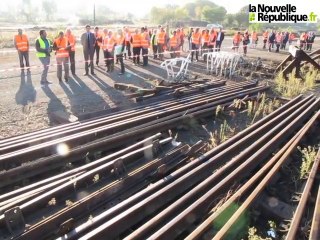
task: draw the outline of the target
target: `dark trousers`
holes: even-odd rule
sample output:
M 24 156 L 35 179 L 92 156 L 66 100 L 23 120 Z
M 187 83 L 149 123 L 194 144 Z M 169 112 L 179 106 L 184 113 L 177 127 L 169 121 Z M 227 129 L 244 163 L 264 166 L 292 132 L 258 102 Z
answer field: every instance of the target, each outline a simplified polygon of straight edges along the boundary
M 279 52 L 279 49 L 281 44 L 280 43 L 276 43 L 276 52 Z
M 192 50 L 193 50 L 191 54 L 191 61 L 193 61 L 194 53 L 196 54 L 196 59 L 198 62 L 199 49 L 198 51 L 199 48 L 195 45 L 197 44 L 192 43 Z
M 170 54 L 171 58 L 176 58 L 177 55 L 176 50 L 177 52 L 177 47 L 170 47 Z
M 148 48 L 142 48 L 143 62 L 143 66 L 147 66 L 148 64 Z
M 108 59 L 107 54 L 107 50 L 104 50 L 103 52 L 105 64 L 105 66 L 109 65 L 107 63 L 107 57 Z
M 312 48 L 312 44 L 314 43 L 310 42 L 307 42 L 306 50 L 310 50 L 311 52 Z
M 140 62 L 140 51 L 141 47 L 133 47 L 133 63 L 139 64 Z
M 157 54 L 158 46 L 156 45 L 152 45 L 153 52 L 154 58 L 155 60 L 157 58 Z
M 20 64 L 20 68 L 24 68 L 24 64 L 23 59 L 25 60 L 26 66 L 28 68 L 30 67 L 29 62 L 29 52 L 27 51 L 21 52 L 23 51 L 18 51 L 19 58 Z
M 164 55 L 163 57 L 164 48 L 164 44 L 159 44 L 158 42 L 158 44 L 157 47 L 158 45 L 157 52 L 159 53 L 159 57 L 162 62 Z
M 266 49 L 266 45 L 267 41 L 265 38 L 263 41 L 263 49 Z
M 95 47 L 94 51 L 96 55 L 96 63 L 98 66 L 99 60 L 100 50 L 100 46 L 99 45 L 95 45 Z
M 121 73 L 124 73 L 125 71 L 124 63 L 123 58 L 123 54 L 118 54 L 120 55 L 116 55 L 117 59 L 117 61 L 121 62 L 120 63 L 121 69 Z
M 93 63 L 94 51 L 91 52 L 87 51 L 82 52 L 84 53 L 85 65 L 85 71 L 87 75 L 89 71 L 89 65 L 90 63 L 91 73 L 94 73 L 94 65 Z
M 220 51 L 221 46 L 222 42 L 223 41 L 216 41 L 216 51 Z
M 205 42 L 202 47 L 201 57 L 204 53 L 208 53 L 209 52 L 208 49 L 208 44 L 209 43 Z M 207 59 L 207 55 L 204 55 L 204 61 L 208 60 Z
M 111 73 L 114 69 L 114 54 L 113 52 L 105 51 L 104 50 L 106 62 L 107 67 L 107 71 L 111 71 Z
M 126 42 L 125 44 L 127 51 L 129 59 L 130 57 L 131 59 L 131 47 L 130 42 Z
M 70 51 L 69 54 L 70 65 L 70 69 L 72 74 L 75 75 L 75 51 Z

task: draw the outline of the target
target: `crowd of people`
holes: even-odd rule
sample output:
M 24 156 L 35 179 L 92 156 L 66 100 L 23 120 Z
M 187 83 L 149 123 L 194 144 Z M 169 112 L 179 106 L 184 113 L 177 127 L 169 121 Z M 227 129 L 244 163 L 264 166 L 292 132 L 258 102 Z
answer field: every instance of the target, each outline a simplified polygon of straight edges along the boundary
M 266 30 L 262 35 L 263 49 L 267 48 L 270 53 L 274 48 L 276 53 L 281 50 L 285 50 L 288 43 L 290 46 L 296 39 L 296 35 L 292 32 L 279 32 L 281 31 L 276 32 L 275 30 L 270 31 Z M 245 56 L 247 54 L 248 44 L 252 48 L 256 48 L 259 39 L 258 35 L 256 31 L 253 31 L 250 35 L 247 29 L 242 35 L 240 31 L 234 34 L 233 41 L 233 45 L 232 49 L 236 52 L 239 52 L 239 47 L 242 41 L 243 47 L 243 52 Z M 315 33 L 310 31 L 311 32 L 305 32 L 301 34 L 298 40 L 298 44 L 300 48 L 304 50 L 311 51 L 315 38 Z
M 169 32 L 169 26 L 165 27 L 160 25 L 155 29 L 149 29 L 146 27 L 139 28 L 133 30 L 126 27 L 121 28 L 114 32 L 112 30 L 105 28 L 101 30 L 97 26 L 92 30 L 91 25 L 85 25 L 85 32 L 81 35 L 80 40 L 83 50 L 83 54 L 85 62 L 85 71 L 84 75 L 95 75 L 94 70 L 94 62 L 98 66 L 100 62 L 100 49 L 103 53 L 103 62 L 106 67 L 106 73 L 110 73 L 114 71 L 114 63 L 120 64 L 119 76 L 125 73 L 124 59 L 132 60 L 132 64 L 144 66 L 148 66 L 149 49 L 152 49 L 152 55 L 154 59 L 164 60 L 164 51 L 170 52 L 171 58 L 179 57 L 181 52 L 188 50 L 183 48 L 187 40 L 189 47 L 188 51 L 191 52 L 191 61 L 198 61 L 200 56 L 207 52 L 219 51 L 224 40 L 225 34 L 222 28 L 216 29 L 210 29 L 190 28 L 186 35 L 183 28 L 178 28 Z M 69 27 L 64 32 L 60 31 L 58 37 L 52 42 L 47 38 L 47 34 L 45 30 L 41 30 L 35 44 L 36 50 L 36 54 L 43 66 L 43 71 L 41 77 L 41 84 L 46 85 L 52 83 L 47 80 L 47 76 L 50 63 L 50 55 L 54 50 L 57 64 L 57 78 L 62 82 L 62 70 L 64 67 L 64 79 L 67 83 L 69 79 L 69 69 L 72 75 L 76 75 L 75 58 L 75 53 L 77 40 Z M 296 38 L 295 34 L 291 32 L 277 32 L 273 31 L 263 31 L 262 38 L 262 48 L 277 52 L 281 49 L 286 49 L 287 43 L 291 44 Z M 258 33 L 253 30 L 250 34 L 247 30 L 242 33 L 237 31 L 233 37 L 233 51 L 238 52 L 241 46 L 243 49 L 243 54 L 246 55 L 249 47 L 256 48 L 259 40 Z M 22 29 L 18 29 L 18 33 L 14 38 L 14 44 L 18 52 L 20 63 L 20 67 L 23 71 L 26 65 L 27 71 L 30 71 L 29 57 L 29 43 L 27 35 L 22 33 Z M 300 48 L 306 50 L 311 50 L 315 37 L 314 32 L 305 32 L 300 35 L 299 42 Z M 142 63 L 139 62 L 142 55 Z M 203 59 L 206 60 L 206 54 Z

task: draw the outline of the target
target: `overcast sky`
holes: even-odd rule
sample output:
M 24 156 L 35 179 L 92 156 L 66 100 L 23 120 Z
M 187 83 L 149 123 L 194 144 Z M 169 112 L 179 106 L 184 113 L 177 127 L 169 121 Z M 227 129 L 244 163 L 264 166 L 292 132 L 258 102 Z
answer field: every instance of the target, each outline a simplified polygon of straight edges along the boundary
M 124 13 L 130 12 L 139 17 L 145 16 L 150 10 L 154 6 L 160 7 L 169 4 L 174 4 L 182 6 L 189 2 L 194 2 L 191 0 L 74 0 L 70 1 L 66 0 L 56 0 L 57 5 L 62 12 L 69 11 L 73 13 L 76 11 L 80 11 L 80 9 L 86 12 L 92 12 L 93 3 L 106 5 L 111 9 L 117 12 Z M 316 14 L 320 14 L 320 0 L 288 0 L 284 2 L 277 0 L 212 0 L 212 2 L 225 7 L 228 13 L 233 13 L 237 12 L 240 8 L 251 3 L 257 3 L 283 4 L 290 3 L 294 5 L 297 5 L 298 9 L 304 8 L 308 8 L 312 7 Z M 8 3 L 10 6 L 10 8 L 16 6 L 23 1 L 21 0 L 12 0 L 8 1 L 0 0 L 0 9 L 8 9 Z M 41 6 L 41 0 L 30 0 L 35 4 Z

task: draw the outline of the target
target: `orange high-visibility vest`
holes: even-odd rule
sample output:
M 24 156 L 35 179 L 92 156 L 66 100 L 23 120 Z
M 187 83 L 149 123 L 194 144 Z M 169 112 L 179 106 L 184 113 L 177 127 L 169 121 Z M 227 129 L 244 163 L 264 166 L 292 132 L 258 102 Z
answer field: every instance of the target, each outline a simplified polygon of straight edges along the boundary
M 196 32 L 198 33 L 193 33 L 192 36 L 192 43 L 195 44 L 200 44 L 201 36 L 200 32 Z
M 114 36 L 109 37 L 108 35 L 105 39 L 106 43 L 106 48 L 108 52 L 112 52 L 115 44 L 116 44 L 116 42 L 114 38 Z
M 139 34 L 133 34 L 132 37 L 132 46 L 135 47 L 141 47 L 141 35 Z
M 149 42 L 147 36 L 148 38 L 148 33 L 145 32 L 141 34 L 141 47 L 146 48 L 150 47 L 149 46 Z
M 208 45 L 212 45 L 213 46 L 215 44 L 217 36 L 216 32 L 214 32 L 210 34 L 209 37 L 209 41 Z
M 268 39 L 268 32 L 267 31 L 263 33 L 263 37 L 264 39 Z
M 64 58 L 69 57 L 69 51 L 67 50 L 66 49 L 68 45 L 68 39 L 65 37 L 61 38 L 59 38 L 55 39 L 55 43 L 58 49 L 56 52 L 56 57 L 59 58 Z
M 17 46 L 18 50 L 23 52 L 28 51 L 28 39 L 26 35 L 25 34 L 19 35 L 20 34 L 16 35 L 15 36 L 15 42 Z
M 71 51 L 75 51 L 76 39 L 74 35 L 72 34 L 68 35 L 66 35 L 67 38 L 69 43 L 71 46 Z
M 165 44 L 165 37 L 166 33 L 164 32 L 159 32 L 157 35 L 157 43 L 160 44 Z
M 204 43 L 208 43 L 209 41 L 210 35 L 206 33 L 201 37 L 203 37 Z
M 306 34 L 302 34 L 300 37 L 301 42 L 302 41 L 306 41 L 308 35 Z
M 174 48 L 178 46 L 178 37 L 176 36 L 174 36 L 170 38 L 170 47 L 174 47 Z
M 255 42 L 258 38 L 257 33 L 255 32 L 253 33 L 252 34 L 252 38 Z
M 295 39 L 295 34 L 291 33 L 289 36 L 289 38 L 291 41 Z
M 122 45 L 125 40 L 125 37 L 123 36 L 117 36 L 116 40 L 116 44 L 118 45 Z
M 102 41 L 102 46 L 101 46 L 104 51 L 107 51 L 108 43 L 108 36 L 107 35 L 105 36 L 104 37 Z
M 233 38 L 233 42 L 237 44 L 238 43 L 240 43 L 241 39 L 241 35 L 239 34 L 235 34 Z
M 281 43 L 283 38 L 281 34 L 277 34 L 276 37 L 276 41 L 277 43 Z

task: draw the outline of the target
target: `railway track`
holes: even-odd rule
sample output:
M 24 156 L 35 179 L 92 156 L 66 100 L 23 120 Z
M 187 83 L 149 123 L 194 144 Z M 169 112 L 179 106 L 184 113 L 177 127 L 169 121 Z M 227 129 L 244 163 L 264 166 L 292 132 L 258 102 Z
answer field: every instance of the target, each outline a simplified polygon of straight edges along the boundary
M 223 82 L 199 91 L 188 90 L 185 94 L 157 100 L 128 110 L 120 111 L 87 121 L 78 122 L 2 140 L 0 142 L 1 156 L 0 189 L 3 193 L 0 197 L 0 239 L 106 239 L 151 239 L 240 239 L 245 236 L 239 222 L 242 218 L 257 209 L 269 209 L 279 224 L 286 220 L 277 210 L 277 206 L 264 206 L 265 199 L 270 199 L 284 206 L 291 204 L 279 198 L 279 191 L 270 196 L 270 189 L 286 179 L 288 174 L 284 169 L 300 163 L 302 158 L 297 152 L 297 147 L 320 143 L 320 137 L 313 137 L 311 142 L 309 136 L 319 136 L 320 100 L 311 95 L 307 97 L 297 97 L 216 147 L 204 153 L 206 144 L 202 142 L 191 145 L 176 142 L 170 137 L 163 136 L 160 132 L 178 126 L 181 122 L 208 116 L 219 106 L 227 106 L 233 103 L 233 99 L 254 98 L 259 93 L 268 89 L 253 82 L 227 84 Z M 301 234 L 301 226 L 308 220 L 310 227 L 306 239 L 317 239 L 319 235 L 319 172 L 320 150 L 317 155 L 305 179 L 299 180 L 300 196 L 296 204 L 292 204 L 292 219 L 285 232 L 274 231 L 272 232 L 288 239 L 294 239 Z M 78 167 L 62 172 L 58 171 L 67 163 L 74 163 Z M 58 144 L 64 144 L 68 150 L 66 154 L 57 153 Z M 17 189 L 12 187 L 27 178 L 31 183 Z M 227 218 L 221 225 L 221 219 L 227 214 Z M 249 226 L 254 220 L 253 216 L 251 220 L 246 222 Z M 310 202 L 310 195 L 314 200 Z

